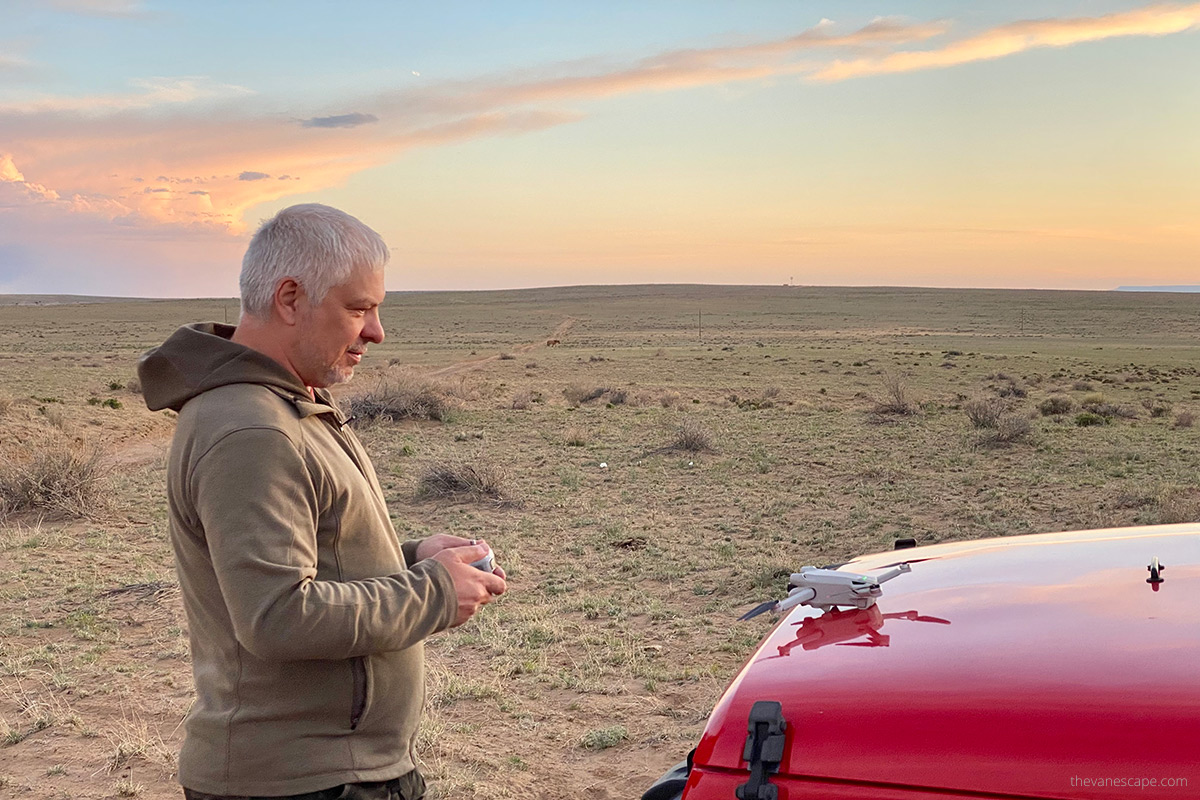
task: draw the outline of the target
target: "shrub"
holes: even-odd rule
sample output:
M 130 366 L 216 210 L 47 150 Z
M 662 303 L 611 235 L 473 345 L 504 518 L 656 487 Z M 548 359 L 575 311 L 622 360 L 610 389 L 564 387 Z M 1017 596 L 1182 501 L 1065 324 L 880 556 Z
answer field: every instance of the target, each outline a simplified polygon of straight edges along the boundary
M 110 391 L 120 391 L 126 388 L 124 384 L 118 381 L 111 381 L 107 384 Z
M 1194 424 L 1195 416 L 1193 412 L 1185 410 L 1183 411 L 1176 412 L 1173 425 L 1177 428 L 1190 428 Z
M 1090 411 L 1110 419 L 1116 417 L 1131 419 L 1136 419 L 1138 415 L 1135 409 L 1131 406 L 1106 403 L 1091 404 L 1085 408 Z
M 91 517 L 103 510 L 108 472 L 102 464 L 99 450 L 71 447 L 64 445 L 49 445 L 24 462 L 9 460 L 0 467 L 0 516 L 27 511 L 41 512 L 51 517 Z
M 1108 424 L 1109 420 L 1103 416 L 1090 412 L 1082 412 L 1075 417 L 1075 424 L 1080 427 L 1087 427 Z
M 608 394 L 608 402 L 612 405 L 624 405 L 628 400 L 629 396 L 627 390 L 621 389 L 610 390 Z
M 1080 404 L 1083 408 L 1088 409 L 1100 405 L 1105 404 L 1105 398 L 1103 394 L 1099 392 L 1091 392 L 1083 397 L 1080 402 Z
M 1171 404 L 1164 400 L 1154 400 L 1150 398 L 1143 398 L 1141 405 L 1150 413 L 1151 418 L 1162 418 L 1168 416 L 1171 410 Z
M 1143 521 L 1152 524 L 1170 524 L 1200 521 L 1200 499 L 1194 490 L 1189 490 L 1177 487 L 1161 490 L 1148 517 L 1143 517 Z
M 503 352 L 499 354 L 499 360 L 515 360 L 516 356 L 514 354 Z
M 767 387 L 762 394 L 762 396 L 757 398 L 742 398 L 735 393 L 731 393 L 727 398 L 728 401 L 742 410 L 750 410 L 769 409 L 774 407 L 779 394 L 779 387 Z
M 125 389 L 132 394 L 141 394 L 141 389 L 140 380 L 136 377 L 134 377 L 125 382 Z
M 656 401 L 654 397 L 650 392 L 642 390 L 635 393 L 627 399 L 627 403 L 632 406 L 641 407 L 651 405 Z
M 995 429 L 1005 409 L 1004 403 L 995 398 L 978 398 L 964 403 L 963 409 L 974 429 Z
M 468 499 L 478 501 L 489 501 L 498 506 L 516 505 L 516 500 L 508 488 L 505 474 L 499 467 L 479 457 L 474 463 L 454 460 L 436 461 L 425 466 L 419 476 L 416 495 L 418 499 Z
M 885 372 L 883 376 L 883 399 L 876 401 L 873 411 L 878 415 L 888 415 L 907 416 L 916 414 L 916 406 L 909 397 L 907 387 L 902 377 L 895 373 Z
M 995 427 L 981 440 L 981 444 L 999 446 L 1011 444 L 1026 440 L 1032 432 L 1032 428 L 1029 418 L 1021 414 L 1005 414 L 999 418 Z
M 601 750 L 613 747 L 628 739 L 629 735 L 628 730 L 621 724 L 607 728 L 590 730 L 581 738 L 581 746 L 586 749 L 595 750 Z
M 1069 413 L 1073 410 L 1074 406 L 1073 400 L 1065 396 L 1057 395 L 1048 398 L 1038 405 L 1038 409 L 1043 416 L 1062 415 Z
M 704 452 L 713 450 L 711 435 L 705 427 L 695 420 L 685 420 L 676 431 L 674 437 L 666 448 L 672 450 L 680 450 L 688 452 Z
M 1025 387 L 1016 379 L 999 372 L 996 377 L 1002 380 L 1000 384 L 993 387 L 999 397 L 1003 398 L 1008 397 L 1025 398 L 1028 393 Z
M 669 390 L 664 392 L 659 399 L 660 405 L 665 408 L 669 408 L 681 404 L 682 400 L 680 393 L 674 390 Z
M 511 408 L 515 410 L 528 410 L 531 406 L 533 402 L 533 393 L 528 390 L 523 390 L 514 395 L 511 405 Z
M 588 442 L 588 438 L 586 433 L 582 428 L 576 427 L 572 427 L 567 429 L 564 435 L 564 440 L 567 445 L 573 447 L 580 447 L 585 446 Z
M 597 387 L 589 388 L 576 384 L 572 384 L 563 390 L 564 396 L 570 405 L 577 406 L 594 400 L 602 396 L 609 391 L 607 387 Z
M 53 406 L 40 406 L 37 411 L 42 414 L 51 425 L 61 430 L 65 430 L 67 426 L 66 416 L 61 408 Z
M 439 421 L 446 421 L 459 404 L 457 399 L 451 396 L 446 387 L 439 383 L 408 372 L 385 375 L 358 394 L 351 396 L 348 401 L 348 414 L 357 422 L 389 421 L 393 422 L 405 419 L 423 419 Z
M 5 393 L 0 393 L 0 416 L 3 416 L 12 406 L 14 402 L 12 397 Z

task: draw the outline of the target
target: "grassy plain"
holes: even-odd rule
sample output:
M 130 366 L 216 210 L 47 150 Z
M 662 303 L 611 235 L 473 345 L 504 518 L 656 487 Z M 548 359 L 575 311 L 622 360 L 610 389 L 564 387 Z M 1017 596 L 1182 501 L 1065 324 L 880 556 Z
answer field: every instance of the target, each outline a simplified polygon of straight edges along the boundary
M 383 422 L 362 427 L 402 536 L 448 531 L 489 539 L 510 576 L 510 593 L 466 626 L 431 640 L 429 709 L 420 754 L 440 798 L 631 798 L 692 747 L 720 690 L 772 622 L 734 622 L 746 607 L 779 594 L 789 571 L 890 547 L 899 536 L 926 542 L 1200 518 L 1200 431 L 1189 423 L 1200 406 L 1200 301 L 1198 295 L 777 287 L 644 286 L 390 295 L 382 316 L 390 338 L 371 349 L 346 397 L 386 377 L 409 383 L 428 377 L 457 404 L 447 421 Z M 163 467 L 173 419 L 147 410 L 129 384 L 138 355 L 186 321 L 234 318 L 234 300 L 11 303 L 0 309 L 0 465 L 19 465 L 54 444 L 98 448 L 108 482 L 102 500 L 82 519 L 21 512 L 0 523 L 0 794 L 16 797 L 177 797 L 173 761 L 192 694 L 186 634 L 166 534 Z M 418 499 L 420 477 L 431 463 L 486 465 L 512 501 Z M 973 427 L 965 408 L 980 400 L 1029 423 L 1006 442 L 993 429 Z M 712 441 L 707 451 L 671 449 L 684 425 Z M 914 414 L 877 413 L 891 381 Z M 1068 412 L 1045 415 L 1038 407 L 1052 397 Z M 1077 425 L 1085 403 L 1100 424 Z

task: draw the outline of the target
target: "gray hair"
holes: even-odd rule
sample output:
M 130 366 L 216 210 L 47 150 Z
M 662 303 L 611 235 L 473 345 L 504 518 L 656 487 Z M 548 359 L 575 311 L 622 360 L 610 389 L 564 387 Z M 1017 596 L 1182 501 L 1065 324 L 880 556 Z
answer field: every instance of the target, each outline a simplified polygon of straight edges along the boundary
M 300 204 L 287 207 L 261 224 L 251 241 L 243 260 L 240 283 L 242 313 L 262 319 L 269 317 L 276 288 L 282 279 L 289 277 L 298 281 L 314 304 L 319 304 L 331 288 L 347 280 L 355 269 L 382 270 L 391 254 L 379 234 L 348 213 L 322 204 Z

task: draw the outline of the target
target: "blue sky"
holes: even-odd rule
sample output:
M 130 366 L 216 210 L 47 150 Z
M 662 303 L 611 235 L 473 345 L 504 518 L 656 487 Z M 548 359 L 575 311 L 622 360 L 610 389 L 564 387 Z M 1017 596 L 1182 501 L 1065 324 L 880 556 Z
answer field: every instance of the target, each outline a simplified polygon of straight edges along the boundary
M 627 3 L 167 2 L 163 0 L 13 0 L 0 36 L 0 291 L 182 296 L 234 294 L 241 253 L 258 220 L 293 202 L 324 202 L 344 208 L 380 231 L 394 249 L 389 289 L 493 288 L 590 283 L 678 282 L 1110 288 L 1117 285 L 1193 283 L 1200 235 L 1200 3 L 1086 2 L 655 2 Z

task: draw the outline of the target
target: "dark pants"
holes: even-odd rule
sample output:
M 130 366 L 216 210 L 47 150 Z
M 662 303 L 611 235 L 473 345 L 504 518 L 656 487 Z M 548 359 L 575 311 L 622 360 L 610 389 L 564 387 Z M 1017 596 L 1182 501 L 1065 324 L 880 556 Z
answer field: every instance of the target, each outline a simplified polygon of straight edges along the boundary
M 212 795 L 184 788 L 185 800 L 424 800 L 426 784 L 418 772 L 414 770 L 404 776 L 384 782 L 346 784 L 315 792 L 283 797 L 265 798 L 241 796 L 228 796 Z

